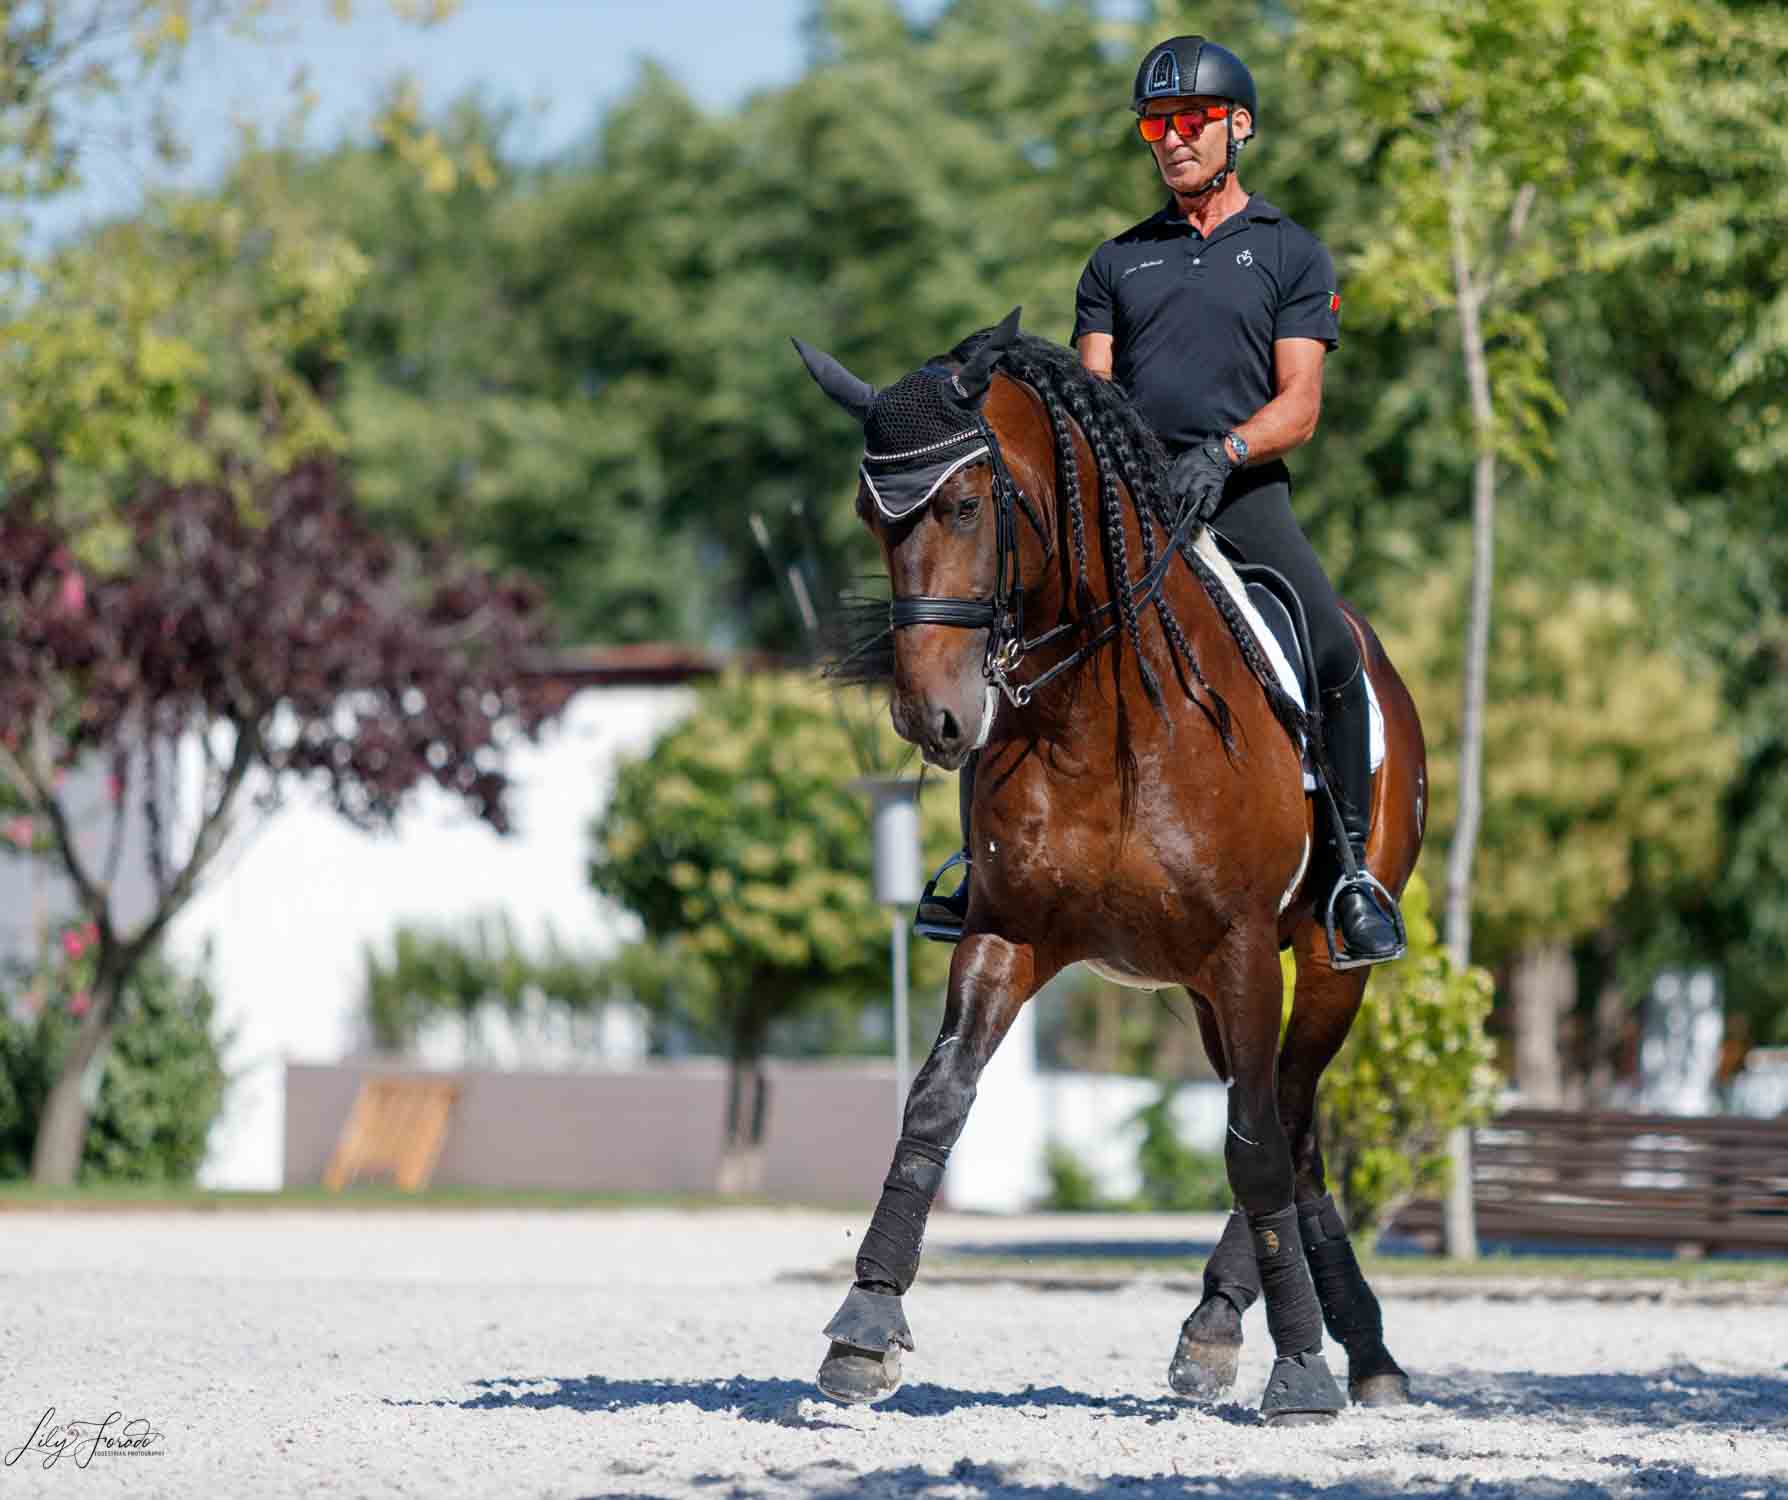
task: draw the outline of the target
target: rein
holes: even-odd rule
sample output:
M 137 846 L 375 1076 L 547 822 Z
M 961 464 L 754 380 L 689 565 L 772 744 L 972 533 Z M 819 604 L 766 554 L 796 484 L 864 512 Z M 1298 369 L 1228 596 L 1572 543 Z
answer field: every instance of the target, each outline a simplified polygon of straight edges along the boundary
M 1121 616 L 1068 656 L 1027 682 L 1015 683 L 1011 677 L 1028 654 L 1070 633 L 1087 629 L 1104 614 L 1116 615 L 1117 595 L 1085 616 L 1067 620 L 1033 638 L 1026 634 L 1023 585 L 1019 564 L 1017 512 L 1021 504 L 1048 548 L 1049 544 L 1028 500 L 1012 478 L 997 437 L 980 411 L 975 422 L 987 447 L 994 477 L 993 492 L 996 514 L 996 580 L 990 598 L 917 595 L 897 596 L 890 601 L 890 629 L 927 624 L 990 631 L 981 673 L 1016 709 L 1029 705 L 1036 692 L 1058 676 L 1087 659 L 1121 630 Z M 1188 544 L 1199 517 L 1189 498 L 1183 504 L 1169 535 L 1169 545 L 1142 578 L 1124 581 L 1123 591 L 1145 609 L 1156 603 L 1171 560 Z M 1151 523 L 1138 507 L 1142 525 Z

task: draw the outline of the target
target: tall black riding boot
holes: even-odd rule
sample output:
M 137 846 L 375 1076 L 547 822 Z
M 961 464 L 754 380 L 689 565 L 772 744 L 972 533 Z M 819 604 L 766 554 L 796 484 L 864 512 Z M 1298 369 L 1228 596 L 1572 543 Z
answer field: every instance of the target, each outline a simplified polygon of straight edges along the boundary
M 1332 904 L 1336 923 L 1343 950 L 1330 956 L 1337 967 L 1349 968 L 1401 958 L 1405 946 L 1394 902 L 1383 886 L 1365 876 L 1366 847 L 1369 830 L 1372 783 L 1370 756 L 1370 708 L 1363 669 L 1359 668 L 1341 687 L 1322 693 L 1323 739 L 1345 836 L 1358 878 L 1349 876 L 1340 848 L 1334 850 L 1341 870 Z
M 915 914 L 914 928 L 921 935 L 939 941 L 954 943 L 961 939 L 968 905 L 970 878 L 972 867 L 970 825 L 975 773 L 978 762 L 978 752 L 971 752 L 959 772 L 959 811 L 963 842 L 962 850 L 945 862 L 927 884 Z M 956 890 L 945 896 L 935 894 L 936 885 L 950 870 L 959 865 L 963 868 L 963 877 Z

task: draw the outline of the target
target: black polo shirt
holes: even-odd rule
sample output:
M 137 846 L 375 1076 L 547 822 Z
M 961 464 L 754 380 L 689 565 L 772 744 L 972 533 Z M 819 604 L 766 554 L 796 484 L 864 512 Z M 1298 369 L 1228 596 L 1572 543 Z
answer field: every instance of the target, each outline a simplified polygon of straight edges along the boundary
M 1176 212 L 1174 203 L 1098 247 L 1077 286 L 1074 340 L 1087 333 L 1110 333 L 1115 343 L 1113 373 L 1172 453 L 1246 422 L 1274 396 L 1273 343 L 1280 338 L 1311 338 L 1337 348 L 1339 300 L 1332 259 L 1321 241 L 1257 194 L 1207 237 Z

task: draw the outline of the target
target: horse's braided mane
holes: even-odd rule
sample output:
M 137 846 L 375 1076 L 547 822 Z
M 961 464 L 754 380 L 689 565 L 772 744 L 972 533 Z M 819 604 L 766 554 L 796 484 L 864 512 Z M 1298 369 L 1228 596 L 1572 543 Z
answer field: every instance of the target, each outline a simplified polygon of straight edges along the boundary
M 1079 473 L 1064 410 L 1080 427 L 1094 456 L 1099 488 L 1099 510 L 1114 578 L 1129 577 L 1122 508 L 1126 492 L 1139 520 L 1145 572 L 1158 558 L 1157 525 L 1163 542 L 1170 536 L 1179 504 L 1169 485 L 1167 456 L 1159 440 L 1117 382 L 1091 375 L 1074 352 L 1035 335 L 1021 334 L 999 366 L 1034 388 L 1049 414 L 1056 451 L 1058 499 L 1068 507 L 1076 555 L 1076 608 L 1083 611 L 1092 605 L 1086 578 Z M 1247 665 L 1260 682 L 1276 716 L 1295 739 L 1303 739 L 1308 726 L 1302 709 L 1280 686 L 1274 668 L 1237 604 L 1203 558 L 1188 548 L 1182 553 L 1233 635 Z M 1157 596 L 1156 607 L 1182 689 L 1190 699 L 1194 695 L 1186 674 L 1203 689 L 1225 744 L 1230 742 L 1230 711 L 1224 700 L 1209 687 L 1191 644 L 1166 597 Z M 1158 711 L 1163 706 L 1158 685 L 1141 652 L 1137 602 L 1126 592 L 1119 594 L 1125 632 L 1135 650 L 1145 691 Z M 952 360 L 967 359 L 991 331 L 985 330 L 966 339 L 952 351 Z
M 1074 352 L 1035 335 L 1021 333 L 997 366 L 1033 388 L 1048 415 L 1055 454 L 1058 502 L 1066 508 L 1075 573 L 1074 612 L 1084 616 L 1097 607 L 1088 582 L 1086 520 L 1070 420 L 1079 426 L 1092 453 L 1098 478 L 1097 513 L 1110 578 L 1130 578 L 1123 509 L 1126 497 L 1138 516 L 1145 572 L 1159 559 L 1159 547 L 1171 533 L 1178 507 L 1169 484 L 1166 452 L 1119 384 L 1089 374 Z M 1246 664 L 1262 686 L 1274 714 L 1296 741 L 1307 739 L 1307 715 L 1285 691 L 1245 616 L 1206 562 L 1188 547 L 1181 552 L 1235 638 Z M 849 600 L 839 613 L 839 645 L 828 673 L 843 680 L 862 683 L 887 680 L 892 674 L 892 644 L 884 600 Z M 1166 597 L 1157 594 L 1155 603 L 1181 690 L 1212 718 L 1226 745 L 1232 745 L 1230 707 L 1207 683 L 1191 644 Z M 1159 683 L 1142 652 L 1138 601 L 1122 590 L 1116 596 L 1123 633 L 1135 651 L 1143 689 L 1158 712 L 1166 711 Z M 968 359 L 993 331 L 987 328 L 969 336 L 934 364 L 959 364 Z M 1193 691 L 1194 682 L 1204 691 L 1204 702 Z

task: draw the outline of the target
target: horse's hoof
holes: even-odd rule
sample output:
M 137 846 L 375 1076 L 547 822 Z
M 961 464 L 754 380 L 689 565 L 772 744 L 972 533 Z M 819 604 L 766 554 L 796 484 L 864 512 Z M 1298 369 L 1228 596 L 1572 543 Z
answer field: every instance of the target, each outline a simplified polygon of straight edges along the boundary
M 1202 1400 L 1212 1400 L 1222 1395 L 1236 1380 L 1241 1344 L 1217 1343 L 1198 1341 L 1183 1333 L 1169 1367 L 1168 1378 L 1171 1389 L 1180 1396 Z
M 1288 1412 L 1269 1415 L 1263 1412 L 1262 1417 L 1264 1424 L 1276 1428 L 1287 1428 L 1313 1426 L 1325 1426 L 1335 1421 L 1337 1414 L 1333 1412 Z
M 1410 1404 L 1410 1390 L 1408 1377 L 1401 1370 L 1349 1379 L 1349 1395 L 1353 1404 L 1368 1407 L 1392 1407 Z
M 1305 1425 L 1332 1420 L 1347 1404 L 1320 1351 L 1276 1359 L 1260 1407 L 1262 1419 L 1270 1425 Z
M 886 1399 L 898 1389 L 901 1381 L 901 1349 L 896 1345 L 879 1354 L 834 1340 L 818 1372 L 816 1383 L 825 1395 L 844 1404 L 867 1404 Z

